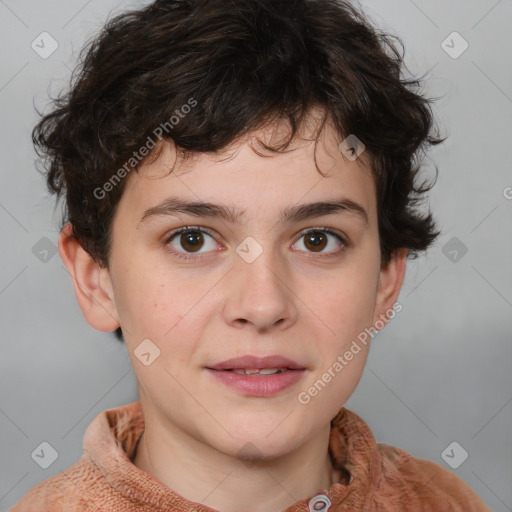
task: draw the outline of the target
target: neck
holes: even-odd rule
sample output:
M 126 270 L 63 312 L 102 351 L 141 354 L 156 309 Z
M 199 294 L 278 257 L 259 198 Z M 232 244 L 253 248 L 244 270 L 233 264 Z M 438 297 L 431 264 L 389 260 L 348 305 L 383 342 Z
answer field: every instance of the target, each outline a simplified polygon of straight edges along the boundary
M 320 490 L 329 488 L 339 477 L 338 472 L 333 469 L 328 452 L 329 426 L 310 439 L 297 450 L 277 459 L 260 460 L 252 464 L 227 455 L 197 440 L 175 426 L 164 425 L 157 421 L 146 421 L 144 432 L 139 442 L 133 461 L 135 466 L 154 477 L 175 492 L 189 500 L 222 512 L 235 512 L 241 510 L 252 512 L 278 512 L 303 499 L 310 497 Z

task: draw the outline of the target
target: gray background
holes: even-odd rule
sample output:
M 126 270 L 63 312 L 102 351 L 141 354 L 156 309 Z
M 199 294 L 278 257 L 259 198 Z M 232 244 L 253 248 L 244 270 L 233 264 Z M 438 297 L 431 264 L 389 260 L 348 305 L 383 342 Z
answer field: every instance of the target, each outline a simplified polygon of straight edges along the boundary
M 430 70 L 425 91 L 428 96 L 443 96 L 435 108 L 441 129 L 450 139 L 430 153 L 424 168 L 425 177 L 433 176 L 435 161 L 441 170 L 429 202 L 444 233 L 425 257 L 409 263 L 406 280 L 399 299 L 404 308 L 375 339 L 363 378 L 347 406 L 366 419 L 379 441 L 401 447 L 416 456 L 436 461 L 468 482 L 494 511 L 512 510 L 512 346 L 512 221 L 512 178 L 510 153 L 512 132 L 512 39 L 511 35 L 512 4 L 511 0 L 362 0 L 365 11 L 382 28 L 400 36 L 405 41 L 407 66 L 414 75 Z M 48 93 L 65 86 L 82 42 L 98 30 L 109 13 L 140 4 L 105 0 L 27 1 L 0 0 L 0 37 L 2 48 L 0 75 L 1 147 L 0 225 L 1 229 L 0 308 L 2 335 L 0 418 L 1 443 L 0 508 L 7 511 L 31 486 L 69 467 L 79 458 L 84 431 L 97 413 L 138 399 L 134 378 L 125 348 L 110 335 L 93 330 L 83 319 L 74 295 L 71 281 L 56 250 L 60 214 L 35 168 L 30 131 L 37 118 L 33 107 L 46 105 Z M 39 468 L 30 455 L 43 440 L 52 444 L 59 456 L 48 469 Z M 50 33 L 60 47 L 44 60 L 30 46 L 44 30 Z M 470 454 L 457 469 L 450 468 L 440 455 L 454 440 Z M 441 43 L 456 30 L 470 46 L 458 59 L 448 55 Z M 462 48 L 459 38 L 446 42 L 454 53 Z M 451 460 L 458 460 L 463 452 L 456 446 Z

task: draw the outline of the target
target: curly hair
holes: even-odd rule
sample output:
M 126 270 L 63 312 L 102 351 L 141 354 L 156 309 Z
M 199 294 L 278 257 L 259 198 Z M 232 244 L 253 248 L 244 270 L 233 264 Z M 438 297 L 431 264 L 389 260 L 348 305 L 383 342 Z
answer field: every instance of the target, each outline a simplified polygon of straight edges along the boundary
M 277 119 L 286 119 L 291 127 L 289 139 L 277 147 L 261 144 L 270 151 L 285 151 L 313 108 L 320 107 L 343 140 L 353 133 L 364 144 L 376 185 L 378 221 L 382 266 L 386 266 L 396 248 L 409 248 L 409 259 L 426 250 L 440 234 L 431 213 L 420 214 L 418 204 L 434 184 L 417 184 L 415 179 L 428 146 L 443 142 L 435 128 L 431 100 L 420 93 L 423 78 L 403 77 L 405 47 L 399 38 L 376 29 L 363 12 L 344 0 L 157 0 L 146 7 L 114 16 L 83 48 L 69 88 L 54 99 L 52 112 L 43 115 L 31 134 L 38 155 L 44 159 L 48 189 L 59 197 L 65 192 L 63 223 L 71 222 L 73 235 L 100 265 L 108 268 L 113 214 L 124 190 L 125 176 L 159 150 L 146 148 L 158 132 L 158 139 L 172 141 L 184 156 L 197 152 L 218 152 L 243 135 Z

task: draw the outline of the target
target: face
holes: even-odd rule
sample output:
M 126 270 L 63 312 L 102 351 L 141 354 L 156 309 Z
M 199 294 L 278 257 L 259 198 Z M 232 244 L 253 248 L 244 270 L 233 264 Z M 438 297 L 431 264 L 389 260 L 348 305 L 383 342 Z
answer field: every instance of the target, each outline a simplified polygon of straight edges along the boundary
M 256 445 L 262 457 L 277 457 L 292 451 L 327 426 L 355 389 L 364 368 L 369 345 L 353 341 L 393 303 L 401 283 L 400 272 L 381 275 L 375 187 L 370 170 L 361 157 L 351 162 L 338 149 L 339 140 L 332 128 L 324 128 L 315 155 L 324 177 L 315 169 L 314 142 L 296 139 L 290 152 L 262 157 L 250 148 L 255 136 L 268 141 L 273 128 L 262 129 L 234 145 L 228 155 L 199 154 L 167 174 L 175 156 L 171 145 L 165 146 L 159 158 L 130 176 L 113 221 L 113 242 L 108 275 L 112 306 L 120 324 L 138 383 L 141 402 L 157 411 L 161 421 L 226 454 L 235 456 L 248 441 Z M 231 371 L 234 367 L 284 369 L 275 375 L 242 375 L 243 370 Z M 252 360 L 222 363 L 242 356 L 284 358 L 264 361 Z M 207 206 L 186 207 L 190 202 L 211 203 Z M 307 209 L 303 205 L 330 203 Z

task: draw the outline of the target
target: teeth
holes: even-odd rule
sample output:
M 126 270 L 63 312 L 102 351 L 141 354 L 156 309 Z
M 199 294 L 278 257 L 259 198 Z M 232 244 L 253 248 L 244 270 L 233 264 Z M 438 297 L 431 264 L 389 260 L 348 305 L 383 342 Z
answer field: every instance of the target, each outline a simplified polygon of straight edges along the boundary
M 266 375 L 277 373 L 280 369 L 262 369 L 260 372 L 261 374 Z
M 246 375 L 250 375 L 257 374 L 264 371 L 265 370 L 251 369 L 246 369 L 244 370 L 240 370 L 243 371 Z
M 271 369 L 259 369 L 261 370 L 255 369 L 233 369 L 232 371 L 235 373 L 246 375 L 269 375 L 279 373 L 285 373 L 283 372 L 287 370 L 285 368 L 277 369 L 279 368 L 275 368 Z

